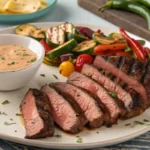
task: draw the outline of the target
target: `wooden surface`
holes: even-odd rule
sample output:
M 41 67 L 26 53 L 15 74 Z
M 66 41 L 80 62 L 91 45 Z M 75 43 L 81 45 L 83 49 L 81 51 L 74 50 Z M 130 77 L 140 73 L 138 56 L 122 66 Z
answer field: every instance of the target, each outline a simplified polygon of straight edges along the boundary
M 117 10 L 110 9 L 108 10 L 103 11 L 103 12 L 98 10 L 99 6 L 107 2 L 107 0 L 78 0 L 78 4 L 82 7 L 95 14 L 105 19 L 118 26 L 123 28 L 132 33 L 140 36 L 150 41 L 150 30 L 149 32 L 147 28 L 148 28 L 147 23 L 144 18 L 141 17 L 135 14 L 128 12 Z

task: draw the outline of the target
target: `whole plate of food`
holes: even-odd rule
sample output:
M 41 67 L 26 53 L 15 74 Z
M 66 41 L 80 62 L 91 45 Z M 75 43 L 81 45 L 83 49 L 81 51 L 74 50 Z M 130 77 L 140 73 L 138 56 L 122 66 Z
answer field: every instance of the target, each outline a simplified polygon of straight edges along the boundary
M 121 28 L 115 29 L 111 29 L 89 25 L 74 24 L 66 22 L 64 23 L 45 23 L 23 24 L 16 27 L 7 28 L 0 31 L 0 80 L 3 84 L 0 85 L 0 138 L 17 143 L 46 148 L 67 149 L 82 149 L 107 146 L 123 142 L 131 139 L 145 133 L 150 130 L 150 111 L 149 107 L 150 103 L 149 98 L 150 65 L 149 60 L 150 52 L 149 48 L 150 44 L 149 42 L 125 31 Z M 9 42 L 5 40 L 14 35 L 14 39 L 18 38 L 19 42 L 15 43 L 16 40 Z
M 46 14 L 53 8 L 54 8 L 55 4 L 56 4 L 57 0 L 16 0 L 1 0 L 0 3 L 0 21 L 4 23 L 18 23 L 30 21 L 42 16 Z

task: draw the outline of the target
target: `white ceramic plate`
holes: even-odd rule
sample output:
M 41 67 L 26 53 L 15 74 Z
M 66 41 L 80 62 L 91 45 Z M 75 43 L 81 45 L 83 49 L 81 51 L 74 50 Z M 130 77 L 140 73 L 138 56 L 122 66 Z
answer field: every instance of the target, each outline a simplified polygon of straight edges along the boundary
M 0 92 L 0 107 L 0 111 L 7 113 L 7 116 L 3 115 L 0 115 L 0 138 L 11 141 L 24 144 L 29 145 L 46 148 L 73 149 L 79 149 L 88 148 L 101 147 L 115 144 L 123 142 L 129 140 L 138 136 L 150 130 L 150 126 L 140 125 L 133 125 L 135 121 L 143 121 L 143 119 L 150 119 L 150 109 L 149 109 L 141 115 L 132 119 L 124 121 L 119 121 L 117 125 L 115 125 L 111 128 L 104 127 L 94 130 L 90 131 L 85 129 L 85 130 L 78 134 L 73 136 L 65 133 L 58 129 L 55 130 L 55 134 L 61 134 L 62 138 L 52 137 L 44 139 L 32 140 L 24 139 L 25 131 L 24 127 L 21 123 L 20 118 L 15 115 L 19 112 L 19 106 L 25 94 L 29 88 L 39 88 L 43 85 L 47 83 L 59 81 L 64 81 L 67 79 L 60 75 L 57 68 L 48 66 L 43 64 L 40 69 L 36 76 L 28 85 L 21 89 L 16 91 L 8 92 Z M 97 27 L 89 25 L 93 30 L 97 30 L 99 28 L 106 34 L 118 31 L 117 29 L 106 29 L 102 27 Z M 37 23 L 36 26 L 40 27 L 47 28 L 51 26 L 59 24 L 60 23 Z M 15 26 L 7 29 L 1 30 L 0 33 L 14 33 Z M 9 100 L 11 104 L 3 105 L 1 104 L 5 100 Z M 75 136 L 80 136 L 82 139 L 82 143 L 77 143 L 77 137 Z M 5 125 L 4 126 L 4 122 L 13 123 L 17 123 L 9 126 Z M 58 79 L 59 80 L 55 79 L 53 75 L 57 75 Z M 147 42 L 146 45 L 150 47 L 150 43 Z M 45 74 L 46 77 L 42 77 L 41 74 Z M 132 124 L 129 126 L 124 126 L 129 123 Z M 138 37 L 133 35 L 133 37 L 139 39 Z

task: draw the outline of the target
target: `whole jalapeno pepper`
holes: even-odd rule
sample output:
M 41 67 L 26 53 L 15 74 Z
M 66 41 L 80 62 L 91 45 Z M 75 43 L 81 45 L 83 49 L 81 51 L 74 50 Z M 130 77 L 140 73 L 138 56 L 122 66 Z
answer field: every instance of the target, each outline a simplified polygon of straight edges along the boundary
M 118 9 L 132 12 L 137 14 L 145 18 L 147 22 L 149 31 L 150 29 L 150 12 L 149 8 L 145 6 L 138 3 L 134 2 L 134 0 L 113 0 L 109 1 L 105 4 L 101 6 L 100 5 L 100 9 L 110 8 L 114 9 Z M 142 0 L 138 0 L 140 1 Z

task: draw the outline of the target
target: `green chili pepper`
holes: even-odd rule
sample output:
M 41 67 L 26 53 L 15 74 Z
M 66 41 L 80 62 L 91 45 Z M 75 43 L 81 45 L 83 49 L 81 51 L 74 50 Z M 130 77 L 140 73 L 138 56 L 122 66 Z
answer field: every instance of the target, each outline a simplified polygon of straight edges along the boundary
M 150 0 L 127 0 L 125 1 L 138 3 L 145 5 L 146 7 L 150 7 Z
M 133 2 L 130 0 L 113 0 L 109 1 L 105 4 L 100 7 L 100 10 L 103 9 L 107 8 L 118 9 L 132 12 L 137 14 L 145 18 L 148 24 L 148 28 L 150 31 L 150 12 L 149 8 L 148 8 L 145 6 L 138 3 L 135 3 L 134 0 L 133 1 Z

